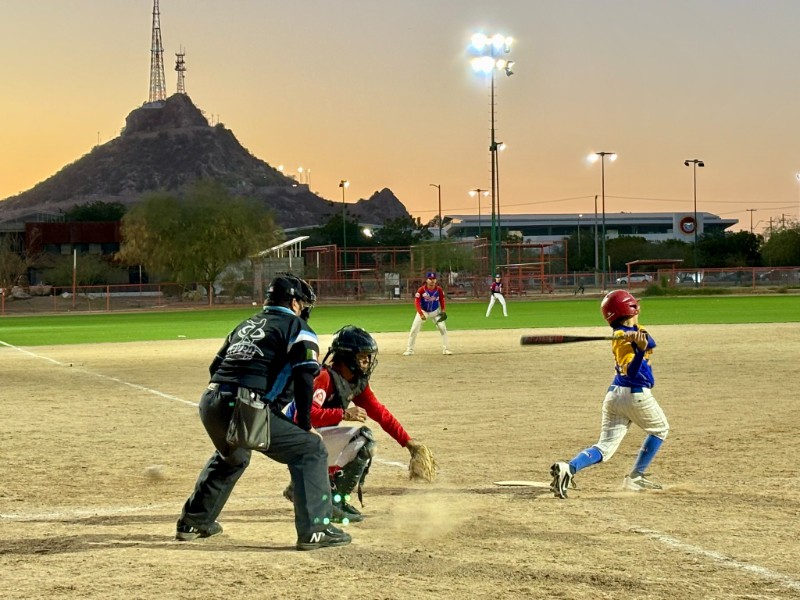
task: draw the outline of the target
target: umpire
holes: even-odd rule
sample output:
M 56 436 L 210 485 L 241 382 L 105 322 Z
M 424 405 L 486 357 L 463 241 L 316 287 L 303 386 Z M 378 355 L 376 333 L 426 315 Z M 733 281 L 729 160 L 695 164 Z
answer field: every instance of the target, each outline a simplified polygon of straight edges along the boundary
M 327 453 L 321 437 L 311 426 L 310 415 L 314 379 L 319 370 L 317 337 L 307 322 L 316 298 L 310 284 L 294 275 L 288 274 L 275 278 L 270 284 L 264 309 L 241 323 L 229 334 L 210 366 L 211 382 L 202 395 L 199 406 L 200 418 L 216 449 L 197 479 L 193 493 L 186 502 L 177 524 L 176 539 L 186 541 L 213 536 L 222 533 L 222 527 L 216 520 L 250 460 L 251 450 L 228 442 L 228 428 L 236 403 L 244 391 L 246 396 L 261 399 L 269 405 L 269 446 L 255 450 L 276 461 L 288 465 L 294 487 L 294 508 L 298 550 L 311 550 L 316 548 L 349 544 L 352 536 L 330 524 L 332 508 L 327 467 Z M 293 399 L 298 409 L 296 424 L 281 414 L 281 409 Z

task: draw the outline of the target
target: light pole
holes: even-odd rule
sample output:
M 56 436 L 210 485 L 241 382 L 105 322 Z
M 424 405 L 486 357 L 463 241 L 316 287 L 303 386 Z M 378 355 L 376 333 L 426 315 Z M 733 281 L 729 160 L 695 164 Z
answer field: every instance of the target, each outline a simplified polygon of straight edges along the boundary
M 441 193 L 441 184 L 434 184 L 432 183 L 428 186 L 436 187 L 438 191 L 438 208 L 439 230 L 439 241 L 443 240 L 442 239 L 442 216 Z
M 311 169 L 305 168 L 302 166 L 298 167 L 298 172 L 300 175 L 300 181 L 302 184 L 303 174 L 305 174 L 305 182 L 310 191 L 310 181 Z
M 468 191 L 469 195 L 473 197 L 477 196 L 478 202 L 478 234 L 475 238 L 480 238 L 481 226 L 481 218 L 480 197 L 481 195 L 486 196 L 490 191 L 486 189 L 476 188 Z
M 513 75 L 512 67 L 514 63 L 498 57 L 510 52 L 513 39 L 501 34 L 496 34 L 490 37 L 482 33 L 475 33 L 471 39 L 471 50 L 477 55 L 471 62 L 473 70 L 490 76 L 491 119 L 490 142 L 491 184 L 491 247 L 490 256 L 492 273 L 496 271 L 497 253 L 497 243 L 500 237 L 497 227 L 497 219 L 499 202 L 498 197 L 499 188 L 497 154 L 500 143 L 496 141 L 495 130 L 495 70 L 504 71 L 507 76 Z
M 752 235 L 754 230 L 753 219 L 753 213 L 758 209 L 746 209 L 750 214 L 750 232 Z
M 578 227 L 577 231 L 578 237 L 578 261 L 582 260 L 581 259 L 581 241 L 580 222 L 583 215 L 579 213 L 578 218 Z
M 794 174 L 796 179 L 800 184 L 800 172 L 798 172 Z M 798 216 L 798 221 L 800 224 L 800 199 L 799 202 L 798 209 L 799 207 Z
M 597 200 L 598 196 L 596 194 L 594 197 L 594 263 L 595 279 L 594 284 L 597 285 L 598 259 L 598 221 Z
M 693 204 L 694 234 L 694 241 L 693 258 L 695 270 L 698 268 L 697 254 L 698 234 L 699 227 L 697 217 L 697 189 L 696 170 L 698 167 L 702 168 L 705 166 L 703 161 L 700 159 L 688 159 L 683 162 L 685 166 L 692 166 L 693 174 Z M 699 277 L 697 272 L 695 272 L 694 280 L 697 287 Z
M 349 187 L 349 180 L 340 180 L 339 186 L 342 190 L 342 209 L 343 231 L 343 244 L 342 271 L 346 270 L 346 256 L 347 248 L 346 225 L 346 215 L 345 192 L 346 188 Z
M 595 152 L 589 155 L 588 160 L 593 163 L 600 159 L 601 163 L 601 187 L 602 209 L 602 244 L 601 287 L 605 291 L 606 279 L 606 271 L 607 267 L 606 260 L 606 233 L 605 210 L 605 192 L 604 163 L 606 156 L 612 162 L 617 159 L 617 153 L 603 151 L 601 152 Z

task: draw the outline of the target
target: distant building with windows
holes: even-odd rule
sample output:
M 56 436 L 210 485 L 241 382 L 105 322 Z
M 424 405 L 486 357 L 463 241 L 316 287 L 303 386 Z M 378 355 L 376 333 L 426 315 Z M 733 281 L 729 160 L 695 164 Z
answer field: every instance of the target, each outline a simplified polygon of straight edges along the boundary
M 739 223 L 738 219 L 724 219 L 717 215 L 698 211 L 696 224 L 693 212 L 656 213 L 623 212 L 605 214 L 606 239 L 612 239 L 624 236 L 638 236 L 655 243 L 670 240 L 694 242 L 696 226 L 698 236 L 723 232 Z M 594 232 L 595 226 L 600 237 L 603 225 L 603 215 L 585 214 L 502 214 L 499 223 L 501 234 L 514 233 L 521 235 L 524 243 L 535 243 L 558 242 L 577 233 L 579 229 L 585 234 Z M 444 228 L 444 234 L 451 239 L 467 239 L 477 237 L 480 230 L 485 238 L 490 236 L 491 215 L 446 215 L 444 220 L 451 220 Z

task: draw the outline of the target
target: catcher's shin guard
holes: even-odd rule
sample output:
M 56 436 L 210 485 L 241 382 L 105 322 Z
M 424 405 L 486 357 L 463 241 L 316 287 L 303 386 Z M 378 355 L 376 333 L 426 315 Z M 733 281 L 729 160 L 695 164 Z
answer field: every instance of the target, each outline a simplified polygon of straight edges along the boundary
M 365 438 L 365 442 L 354 459 L 337 472 L 331 482 L 334 501 L 338 495 L 344 506 L 348 506 L 347 499 L 354 489 L 358 486 L 358 497 L 363 507 L 362 494 L 362 486 L 375 452 L 376 445 L 372 433 L 368 428 L 364 427 L 359 431 L 359 435 Z

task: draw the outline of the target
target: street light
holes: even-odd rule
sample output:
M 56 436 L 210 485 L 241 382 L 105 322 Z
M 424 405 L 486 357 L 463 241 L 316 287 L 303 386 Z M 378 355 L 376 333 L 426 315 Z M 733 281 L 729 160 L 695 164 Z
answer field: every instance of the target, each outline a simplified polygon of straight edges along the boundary
M 499 184 L 497 154 L 500 145 L 497 141 L 495 135 L 495 71 L 500 70 L 510 77 L 513 73 L 512 68 L 514 63 L 498 57 L 510 52 L 513 39 L 501 34 L 496 34 L 490 37 L 482 33 L 477 33 L 472 36 L 470 49 L 476 55 L 471 62 L 473 70 L 490 76 L 491 112 L 491 129 L 490 146 L 491 178 L 491 272 L 495 273 L 496 267 L 497 249 L 496 245 L 499 238 L 499 231 L 497 231 L 498 195 Z
M 794 174 L 796 179 L 800 184 L 800 172 L 798 172 Z M 800 223 L 800 200 L 799 202 L 799 208 L 798 217 Z
M 349 187 L 349 180 L 340 180 L 339 186 L 342 190 L 342 209 L 343 231 L 343 272 L 346 268 L 346 256 L 347 248 L 346 225 L 346 215 L 345 192 L 346 188 Z
M 617 154 L 613 152 L 607 152 L 603 151 L 593 153 L 588 156 L 588 160 L 592 163 L 596 162 L 599 158 L 601 162 L 601 186 L 602 208 L 602 254 L 601 277 L 601 288 L 605 290 L 607 262 L 606 255 L 606 233 L 605 210 L 605 193 L 604 189 L 605 185 L 604 170 L 604 163 L 606 156 L 613 163 L 617 158 Z
M 441 193 L 441 184 L 434 184 L 432 183 L 428 186 L 436 187 L 438 191 L 438 207 L 439 229 L 439 241 L 443 240 L 442 239 L 442 216 Z
M 581 240 L 580 225 L 580 221 L 583 216 L 584 215 L 580 214 L 578 216 L 578 259 L 580 262 L 581 252 Z
M 683 162 L 685 166 L 692 166 L 693 174 L 693 183 L 694 213 L 693 217 L 694 221 L 694 256 L 693 258 L 695 270 L 698 266 L 697 255 L 698 231 L 697 208 L 697 195 L 696 170 L 698 167 L 702 168 L 705 166 L 703 161 L 700 159 L 688 159 Z M 694 278 L 696 286 L 699 282 L 699 278 L 696 272 Z
M 478 202 L 478 234 L 475 238 L 480 238 L 481 226 L 481 218 L 480 197 L 481 195 L 486 196 L 490 191 L 486 189 L 477 188 L 468 191 L 469 195 L 473 197 L 477 196 Z

